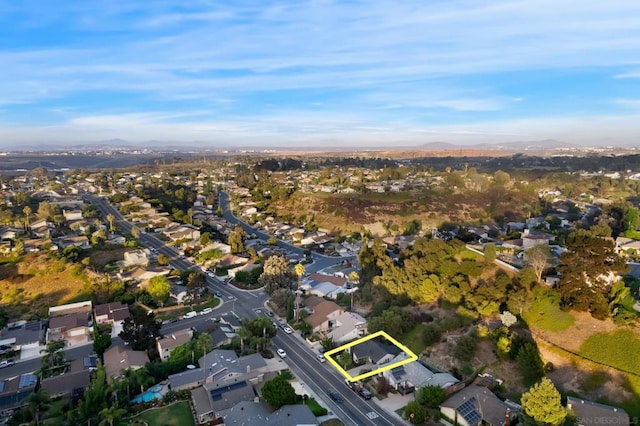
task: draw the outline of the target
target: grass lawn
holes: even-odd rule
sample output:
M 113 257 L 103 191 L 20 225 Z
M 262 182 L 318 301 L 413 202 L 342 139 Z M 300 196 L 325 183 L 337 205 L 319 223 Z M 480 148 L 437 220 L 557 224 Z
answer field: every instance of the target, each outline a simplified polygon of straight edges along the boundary
M 326 415 L 327 413 L 327 409 L 321 406 L 315 399 L 311 398 L 309 398 L 303 403 L 309 407 L 315 416 L 319 416 Z
M 640 365 L 637 360 L 638 353 L 640 353 L 640 339 L 634 331 L 621 329 L 611 333 L 598 333 L 593 335 L 586 340 L 579 349 L 579 353 L 583 356 L 594 361 L 631 373 L 626 375 L 629 382 L 629 388 L 637 396 L 632 400 L 621 405 L 631 416 L 640 416 L 640 407 L 637 402 L 637 398 L 640 394 Z
M 562 331 L 572 326 L 576 319 L 570 314 L 561 310 L 552 297 L 547 297 L 544 292 L 540 292 L 536 297 L 529 310 L 525 311 L 522 315 L 525 320 L 530 326 L 534 326 L 547 331 L 556 332 Z
M 191 410 L 188 402 L 182 401 L 169 406 L 156 409 L 151 409 L 142 413 L 136 417 L 143 420 L 150 425 L 177 426 L 188 426 L 195 425 Z
M 418 324 L 403 337 L 400 342 L 409 348 L 414 354 L 419 355 L 423 352 L 427 345 L 424 341 L 423 336 L 424 328 L 425 324 Z

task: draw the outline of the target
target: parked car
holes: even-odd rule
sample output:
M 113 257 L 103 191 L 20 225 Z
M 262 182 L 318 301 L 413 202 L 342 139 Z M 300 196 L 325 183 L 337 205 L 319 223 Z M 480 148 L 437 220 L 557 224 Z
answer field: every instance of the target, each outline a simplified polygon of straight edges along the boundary
M 214 294 L 217 297 L 221 297 L 223 296 L 221 292 L 219 291 L 215 291 Z
M 343 402 L 343 398 L 342 397 L 337 391 L 333 390 L 332 390 L 328 392 L 328 394 L 332 400 L 336 402 L 337 403 L 341 403 Z
M 274 316 L 273 312 L 272 312 L 269 310 L 265 310 L 267 316 L 272 317 Z
M 319 354 L 315 357 L 317 358 L 319 362 L 323 363 L 326 362 L 326 359 L 324 355 L 323 354 Z
M 12 360 L 4 360 L 0 361 L 0 368 L 3 368 L 11 366 L 15 364 L 16 363 Z
M 277 351 L 278 356 L 280 356 L 280 358 L 286 358 L 287 354 L 285 353 L 287 352 L 280 348 L 278 348 Z
M 191 311 L 184 314 L 183 318 L 187 319 L 196 317 L 198 315 L 196 311 Z
M 366 389 L 363 386 L 358 392 L 358 394 L 366 400 L 367 400 L 371 399 L 373 395 Z
M 286 326 L 284 326 L 283 329 L 284 332 L 288 334 L 292 334 L 293 332 L 293 331 L 290 327 Z
M 200 311 L 200 315 L 205 315 L 209 314 L 213 312 L 213 309 L 210 307 L 208 307 Z

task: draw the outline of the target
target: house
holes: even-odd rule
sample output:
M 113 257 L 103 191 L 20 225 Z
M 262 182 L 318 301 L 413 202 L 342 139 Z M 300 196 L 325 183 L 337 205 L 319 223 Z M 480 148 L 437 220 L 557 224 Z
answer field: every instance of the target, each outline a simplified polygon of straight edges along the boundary
M 144 351 L 136 351 L 124 345 L 114 345 L 106 350 L 103 356 L 107 379 L 109 383 L 115 378 L 119 377 L 124 370 L 131 369 L 135 370 L 144 367 L 149 360 L 147 353 Z
M 46 334 L 46 341 L 65 340 L 67 347 L 76 346 L 90 343 L 90 336 L 91 328 L 89 324 L 92 310 L 92 305 L 91 301 L 87 301 L 57 306 L 49 308 L 49 327 Z
M 234 332 L 240 328 L 241 328 L 242 324 L 238 318 L 237 316 L 230 314 L 225 314 L 220 317 L 221 324 L 223 325 L 225 324 L 233 329 Z
M 23 320 L 10 323 L 0 331 L 0 346 L 9 347 L 18 353 L 20 359 L 39 358 L 43 355 L 39 352 L 42 348 L 41 343 L 44 337 L 44 325 L 42 320 L 25 321 Z
M 70 221 L 81 220 L 83 219 L 83 214 L 81 210 L 63 210 L 63 217 L 64 215 L 66 221 Z
M 216 383 L 208 383 L 191 391 L 192 400 L 196 413 L 196 418 L 199 423 L 204 423 L 219 417 L 217 414 L 229 409 L 244 401 L 254 401 L 257 395 L 252 385 L 246 381 L 225 381 Z
M 335 318 L 334 327 L 326 336 L 330 338 L 336 343 L 341 343 L 349 341 L 362 336 L 366 334 L 367 328 L 366 320 L 359 314 L 352 312 L 343 312 L 342 314 Z
M 90 385 L 91 377 L 91 371 L 87 368 L 81 368 L 79 369 L 70 371 L 64 374 L 45 378 L 41 380 L 41 388 L 53 399 L 70 396 L 75 399 L 83 395 L 86 388 Z M 81 362 L 83 360 L 77 360 Z
M 537 232 L 532 234 L 529 229 L 525 229 L 521 235 L 522 245 L 522 249 L 526 250 L 539 245 L 549 245 L 549 242 L 555 240 L 555 236 L 550 234 Z
M 218 416 L 224 419 L 224 425 L 229 426 L 237 426 L 253 424 L 258 424 L 265 426 L 302 425 L 309 426 L 320 424 L 308 406 L 304 404 L 290 405 L 285 405 L 272 412 L 264 402 L 243 401 L 228 409 L 220 412 Z
M 181 345 L 189 342 L 193 336 L 193 329 L 186 329 L 184 330 L 176 331 L 165 337 L 156 341 L 156 346 L 160 357 L 162 361 L 167 360 L 170 356 L 172 350 Z
M 430 369 L 419 361 L 414 361 L 383 372 L 382 374 L 390 385 L 403 394 L 409 393 L 418 388 L 429 386 L 438 386 L 445 390 L 460 381 L 448 373 L 435 372 Z M 388 364 L 394 364 L 408 358 L 408 355 L 403 352 L 394 357 Z
M 27 405 L 25 400 L 31 393 L 33 393 L 38 382 L 38 376 L 31 374 L 24 374 L 8 379 L 0 380 L 0 418 L 4 418 L 3 412 L 9 412 L 23 405 Z
M 83 249 L 87 249 L 91 247 L 89 240 L 86 236 L 82 235 L 78 235 L 80 236 L 75 236 L 65 237 L 58 239 L 58 244 L 61 248 L 74 247 L 78 247 Z
M 123 263 L 124 267 L 139 266 L 148 266 L 150 253 L 148 249 L 135 249 L 137 250 L 128 251 L 124 253 L 124 258 Z
M 319 298 L 321 302 L 316 304 L 314 303 L 310 307 L 307 297 L 306 306 L 313 309 L 313 313 L 306 318 L 305 322 L 310 325 L 314 333 L 333 329 L 336 324 L 335 320 L 346 311 L 334 302 L 323 300 Z M 315 298 L 311 300 L 315 303 Z
M 368 363 L 372 363 L 378 365 L 384 364 L 389 362 L 397 355 L 401 352 L 400 348 L 394 345 L 382 342 L 381 340 L 375 339 L 370 339 L 356 345 L 348 349 L 352 356 L 353 361 L 357 364 Z
M 197 227 L 190 225 L 178 225 L 180 226 L 170 228 L 162 233 L 173 241 L 184 240 L 199 240 L 200 236 L 200 231 Z
M 300 287 L 305 290 L 310 294 L 320 297 L 329 297 L 335 299 L 338 294 L 348 292 L 346 285 L 348 281 L 344 276 L 327 275 L 318 273 L 314 273 L 305 279 L 304 280 Z
M 568 396 L 566 405 L 567 409 L 573 411 L 576 417 L 576 424 L 579 426 L 589 426 L 595 424 L 626 425 L 630 425 L 630 417 L 623 408 L 618 408 L 581 399 L 576 397 Z
M 94 317 L 97 324 L 111 324 L 111 336 L 116 337 L 122 331 L 124 320 L 130 316 L 129 307 L 127 304 L 120 302 L 118 303 L 110 303 L 98 305 L 94 308 Z
M 199 359 L 198 362 L 200 368 L 189 370 L 169 376 L 170 387 L 173 391 L 191 389 L 209 383 L 213 383 L 223 381 L 248 381 L 252 383 L 258 383 L 263 381 L 265 375 L 268 371 L 267 364 L 260 354 L 254 354 L 241 357 L 237 357 L 234 351 L 227 350 L 215 349 Z
M 516 412 L 514 411 L 487 388 L 475 385 L 470 385 L 451 396 L 440 405 L 440 411 L 447 418 L 462 426 L 474 426 L 479 425 L 496 426 L 500 426 L 504 424 L 510 424 L 515 416 Z
M 617 237 L 615 241 L 615 249 L 617 253 L 628 252 L 626 253 L 640 252 L 640 241 L 629 238 L 623 237 Z

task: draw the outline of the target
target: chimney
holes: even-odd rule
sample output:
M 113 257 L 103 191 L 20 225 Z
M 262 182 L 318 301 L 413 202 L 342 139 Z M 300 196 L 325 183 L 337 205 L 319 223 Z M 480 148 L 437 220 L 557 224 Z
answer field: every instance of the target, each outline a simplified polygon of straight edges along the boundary
M 511 422 L 511 412 L 510 408 L 507 408 L 505 414 L 504 426 L 510 426 Z

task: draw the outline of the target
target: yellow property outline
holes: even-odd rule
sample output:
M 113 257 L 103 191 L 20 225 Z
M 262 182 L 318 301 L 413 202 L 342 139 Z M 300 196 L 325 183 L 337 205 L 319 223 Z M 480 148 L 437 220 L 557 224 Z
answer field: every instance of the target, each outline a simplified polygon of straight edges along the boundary
M 377 332 L 336 348 L 330 350 L 324 353 L 326 358 L 345 378 L 351 382 L 355 382 L 360 380 L 380 373 L 409 363 L 417 360 L 419 357 L 384 331 L 379 331 Z M 382 336 L 391 342 L 409 356 L 408 358 L 360 375 L 353 377 L 334 360 L 331 355 L 375 338 L 379 336 Z

